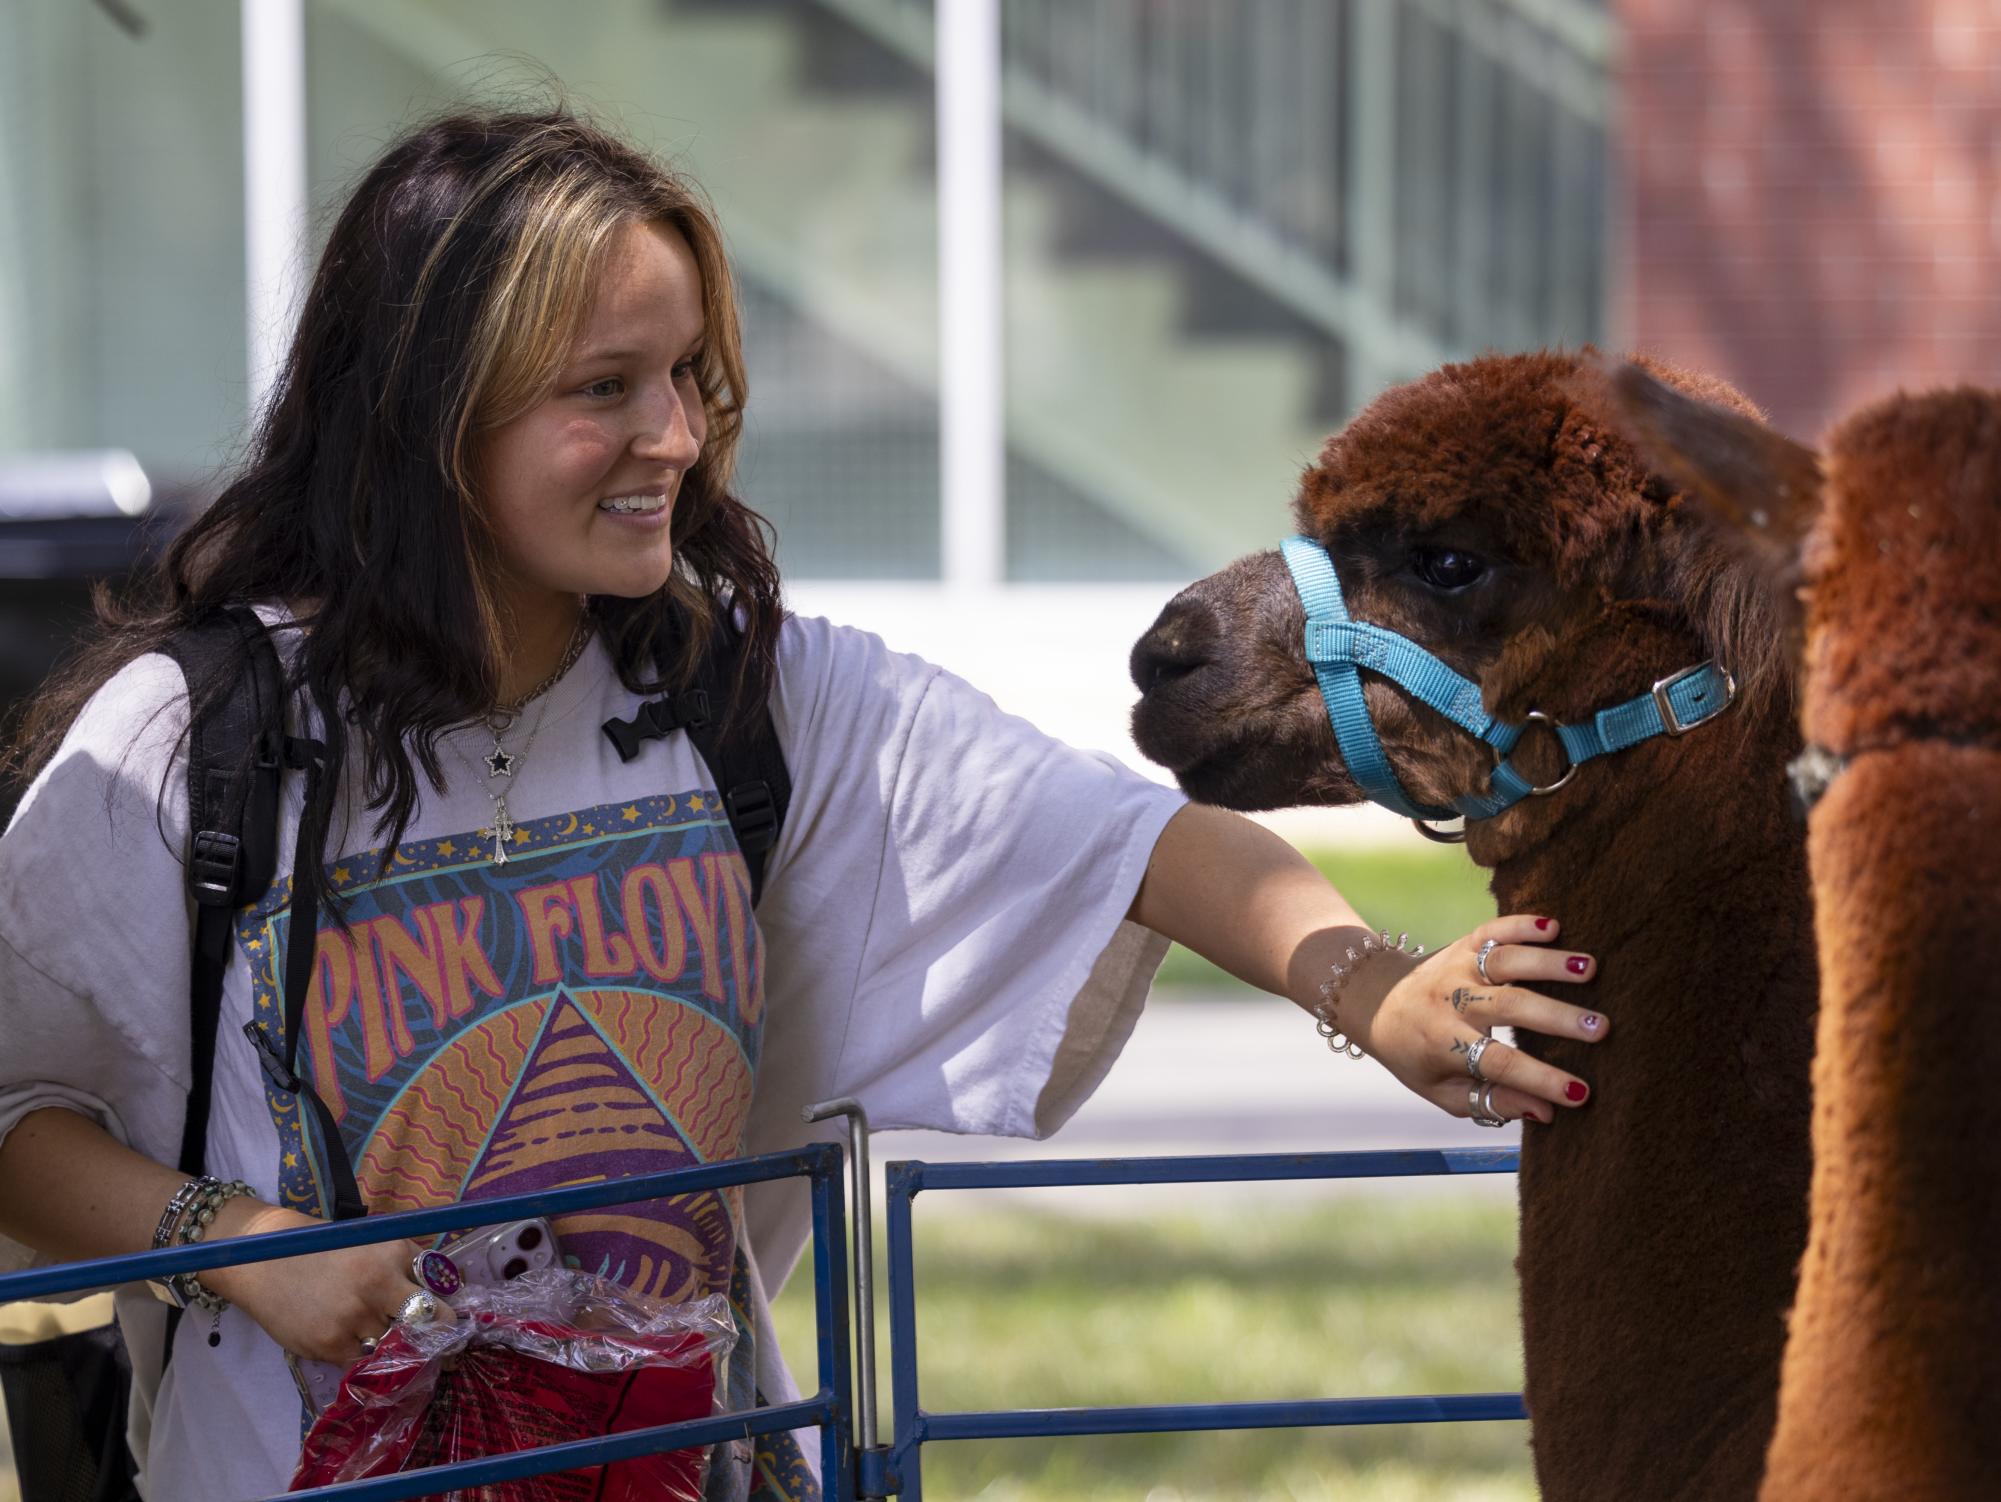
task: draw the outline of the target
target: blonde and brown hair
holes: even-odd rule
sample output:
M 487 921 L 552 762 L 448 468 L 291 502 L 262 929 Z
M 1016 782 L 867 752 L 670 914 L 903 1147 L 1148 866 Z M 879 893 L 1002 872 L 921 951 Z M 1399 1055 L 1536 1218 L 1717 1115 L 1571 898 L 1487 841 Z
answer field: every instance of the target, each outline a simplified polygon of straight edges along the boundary
M 724 244 L 713 213 L 692 182 L 639 156 L 604 133 L 565 115 L 531 121 L 469 188 L 466 217 L 491 195 L 518 194 L 519 217 L 469 334 L 465 363 L 466 395 L 457 408 L 443 467 L 482 524 L 477 463 L 481 435 L 528 411 L 549 392 L 590 314 L 593 293 L 619 230 L 636 220 L 671 227 L 688 243 L 700 273 L 705 331 L 695 375 L 708 422 L 701 457 L 688 482 L 686 499 L 697 506 L 729 488 L 741 431 L 745 383 L 736 299 Z M 418 297 L 426 296 L 447 256 L 457 222 L 447 225 L 416 276 Z M 703 617 L 705 599 L 692 580 L 677 574 L 667 586 L 685 608 Z M 525 177 L 535 184 L 525 196 L 516 185 Z M 608 162 L 625 170 L 607 174 Z
M 671 522 L 676 565 L 665 589 L 643 599 L 597 598 L 592 605 L 623 680 L 637 694 L 688 684 L 709 638 L 732 611 L 746 638 L 725 734 L 741 729 L 770 693 L 781 610 L 768 526 L 731 492 L 745 388 L 735 292 L 715 216 L 694 183 L 565 106 L 536 111 L 459 110 L 411 128 L 375 159 L 343 203 L 316 268 L 282 373 L 238 472 L 126 599 L 99 598 L 102 631 L 30 707 L 5 769 L 27 778 L 51 757 L 84 701 L 123 665 L 206 613 L 234 602 L 304 603 L 293 686 L 344 712 L 327 716 L 330 754 L 344 760 L 352 741 L 386 856 L 414 810 L 419 772 L 439 786 L 438 735 L 495 705 L 509 626 L 499 602 L 498 555 L 479 489 L 481 439 L 546 396 L 590 312 L 593 290 L 620 228 L 637 222 L 670 225 L 687 241 L 701 274 L 706 329 L 695 371 L 708 426 L 699 461 L 683 480 Z

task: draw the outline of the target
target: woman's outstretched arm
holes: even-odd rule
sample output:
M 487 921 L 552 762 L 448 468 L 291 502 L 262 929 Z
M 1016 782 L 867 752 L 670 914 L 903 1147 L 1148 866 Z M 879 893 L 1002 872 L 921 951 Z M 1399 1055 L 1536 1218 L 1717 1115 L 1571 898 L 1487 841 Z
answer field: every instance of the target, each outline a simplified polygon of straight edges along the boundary
M 1157 842 L 1128 918 L 1187 946 L 1251 986 L 1288 998 L 1312 1013 L 1333 966 L 1372 932 L 1348 900 L 1284 840 L 1239 814 L 1193 803 L 1171 818 Z M 1497 1023 L 1597 1042 L 1610 1030 L 1604 1017 L 1527 990 L 1521 982 L 1584 982 L 1596 974 L 1592 958 L 1548 947 L 1559 933 L 1555 918 L 1536 915 L 1501 916 L 1417 962 L 1401 955 L 1370 958 L 1339 992 L 1339 1028 L 1412 1089 L 1455 1115 L 1471 1114 L 1466 1049 Z M 1499 1083 L 1492 1100 L 1501 1115 L 1550 1121 L 1553 1107 L 1582 1105 L 1589 1091 L 1578 1079 L 1497 1042 L 1487 1047 L 1480 1061 L 1482 1077 Z M 1483 978 L 1475 964 L 1479 949 L 1493 939 Z

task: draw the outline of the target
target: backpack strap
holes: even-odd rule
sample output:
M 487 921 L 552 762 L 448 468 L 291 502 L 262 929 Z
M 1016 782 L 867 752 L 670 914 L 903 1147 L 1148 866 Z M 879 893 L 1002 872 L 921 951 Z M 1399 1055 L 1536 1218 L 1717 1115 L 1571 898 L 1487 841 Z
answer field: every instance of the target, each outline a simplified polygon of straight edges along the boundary
M 697 668 L 694 686 L 681 693 L 642 703 L 631 720 L 610 719 L 602 727 L 623 761 L 635 760 L 645 740 L 663 738 L 675 729 L 684 729 L 721 789 L 724 809 L 749 870 L 753 908 L 761 896 L 767 858 L 777 839 L 790 802 L 791 782 L 767 701 L 738 735 L 724 742 L 719 733 L 744 642 L 733 623 L 722 620 Z
M 190 839 L 186 875 L 195 906 L 190 984 L 191 1080 L 179 1165 L 191 1177 L 204 1172 L 216 1037 L 234 911 L 261 898 L 273 879 L 276 861 L 278 793 L 283 761 L 282 718 L 273 732 L 264 728 L 283 692 L 281 667 L 263 624 L 249 608 L 232 606 L 171 635 L 159 648 L 181 667 L 191 699 L 187 778 Z
M 752 907 L 761 899 L 767 857 L 777 841 L 791 797 L 791 783 L 768 703 L 761 704 L 740 735 L 724 740 L 719 733 L 742 648 L 742 638 L 731 623 L 723 625 L 697 669 L 697 683 L 718 707 L 716 715 L 686 726 L 689 738 L 716 778 L 732 830 L 749 869 Z
M 266 627 L 249 607 L 225 608 L 172 635 L 160 649 L 182 667 L 190 692 L 188 783 L 190 842 L 187 877 L 195 908 L 190 986 L 191 1082 L 179 1167 L 192 1177 L 204 1172 L 215 1050 L 234 914 L 264 896 L 276 874 L 280 783 L 285 769 L 307 772 L 306 806 L 312 809 L 325 767 L 322 743 L 285 734 L 283 671 Z M 255 1022 L 246 1027 L 268 1077 L 312 1109 L 320 1127 L 336 1220 L 367 1213 L 335 1122 L 320 1098 L 293 1071 L 317 929 L 317 903 L 295 897 L 288 933 L 308 940 L 288 946 L 284 979 L 286 1046 L 281 1056 Z M 325 828 L 303 822 L 294 863 L 322 861 Z
M 257 1053 L 262 1070 L 275 1088 L 296 1098 L 313 1113 L 319 1130 L 333 1220 L 360 1218 L 369 1213 L 336 1119 L 310 1083 L 296 1073 L 296 1056 L 303 1029 L 305 1006 L 316 958 L 319 906 L 315 892 L 294 881 L 283 971 L 284 1038 L 282 1052 L 259 1020 L 245 1023 L 243 1031 Z M 324 744 L 287 738 L 288 764 L 303 766 L 306 774 L 305 816 L 301 820 L 294 856 L 294 869 L 314 869 L 323 864 L 328 812 L 315 816 L 321 784 L 328 773 Z M 320 709 L 324 721 L 333 708 L 322 700 Z

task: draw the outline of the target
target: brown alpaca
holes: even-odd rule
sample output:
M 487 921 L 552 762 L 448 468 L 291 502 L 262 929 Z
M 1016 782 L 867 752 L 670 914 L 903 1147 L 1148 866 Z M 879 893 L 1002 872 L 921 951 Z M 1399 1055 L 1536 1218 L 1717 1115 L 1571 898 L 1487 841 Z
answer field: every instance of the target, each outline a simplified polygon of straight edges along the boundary
M 1531 1441 L 1542 1494 L 1553 1502 L 1752 1498 L 1773 1422 L 1784 1323 L 1806 1234 L 1810 1059 L 1816 986 L 1803 842 L 1784 776 L 1799 747 L 1774 613 L 1738 556 L 1688 519 L 1679 497 L 1567 394 L 1579 359 L 1548 354 L 1480 358 L 1388 392 L 1327 443 L 1296 498 L 1297 529 L 1328 548 L 1353 616 L 1401 631 L 1480 684 L 1486 709 L 1518 721 L 1534 709 L 1567 723 L 1646 691 L 1662 677 L 1716 656 L 1739 676 L 1738 702 L 1685 736 L 1657 738 L 1581 765 L 1567 787 L 1469 827 L 1467 851 L 1488 869 L 1501 912 L 1557 915 L 1567 945 L 1598 955 L 1602 980 L 1560 995 L 1611 1015 L 1616 1030 L 1601 1048 L 1522 1033 L 1522 1047 L 1592 1082 L 1592 1103 L 1523 1135 L 1519 1269 Z M 1245 810 L 1358 801 L 1303 651 L 1304 608 L 1278 554 L 1242 559 L 1177 596 L 1134 650 L 1137 741 L 1197 798 Z M 1492 753 L 1391 683 L 1365 674 L 1368 708 L 1403 787 L 1427 804 L 1486 789 Z M 1514 759 L 1541 782 L 1554 781 L 1565 760 L 1553 737 L 1531 730 Z M 1674 379 L 1749 410 L 1726 386 Z
M 2001 566 L 2001 394 L 1967 389 L 1887 400 L 1841 423 L 1820 458 L 1740 416 L 1692 402 L 1633 371 L 1616 382 L 1640 441 L 1737 526 L 1748 557 L 1765 562 L 1784 598 L 1804 598 L 1803 791 L 1813 797 L 1809 849 L 1823 990 L 1816 1059 L 1810 1237 L 1782 1370 L 1779 1414 L 1762 1495 L 1769 1502 L 1955 1502 L 2001 1494 L 2001 1291 L 1992 1262 L 2001 1242 L 2001 1145 L 1991 1104 L 2001 1075 Z

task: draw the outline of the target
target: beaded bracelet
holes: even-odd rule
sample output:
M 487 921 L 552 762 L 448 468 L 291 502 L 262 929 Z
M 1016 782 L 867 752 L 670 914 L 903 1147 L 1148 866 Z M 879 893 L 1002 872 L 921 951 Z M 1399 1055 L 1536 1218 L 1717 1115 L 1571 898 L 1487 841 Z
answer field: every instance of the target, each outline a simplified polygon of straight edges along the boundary
M 155 1247 L 164 1247 L 170 1240 L 184 1246 L 201 1242 L 222 1206 L 232 1198 L 251 1195 L 253 1191 L 240 1179 L 225 1183 L 205 1174 L 186 1183 L 169 1202 L 154 1237 Z M 212 1347 L 220 1344 L 219 1318 L 229 1303 L 202 1284 L 197 1274 L 190 1272 L 171 1275 L 165 1281 L 166 1287 L 181 1308 L 199 1308 L 211 1314 L 211 1327 L 207 1340 Z
M 1337 1021 L 1338 1005 L 1341 992 L 1357 971 L 1373 956 L 1379 954 L 1404 953 L 1414 958 L 1422 957 L 1426 948 L 1421 944 L 1406 950 L 1409 933 L 1403 931 L 1392 944 L 1388 930 L 1364 937 L 1359 946 L 1348 946 L 1345 951 L 1345 961 L 1333 964 L 1329 977 L 1320 986 L 1321 1002 L 1314 1009 L 1317 1031 L 1327 1043 L 1331 1051 L 1357 1059 L 1364 1057 L 1363 1050 L 1344 1033 Z

